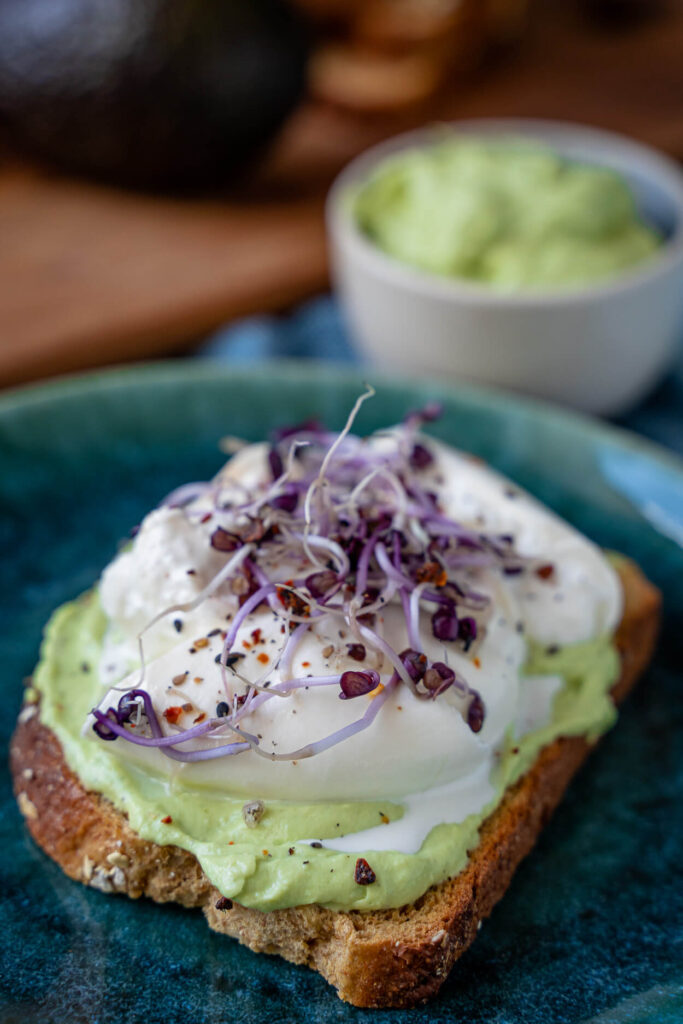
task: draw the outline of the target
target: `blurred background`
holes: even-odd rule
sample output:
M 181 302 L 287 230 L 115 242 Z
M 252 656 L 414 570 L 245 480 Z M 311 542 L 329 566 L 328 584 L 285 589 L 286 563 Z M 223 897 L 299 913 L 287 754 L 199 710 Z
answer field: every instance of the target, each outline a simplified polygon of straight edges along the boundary
M 0 0 L 0 384 L 1 388 L 87 368 L 165 356 L 184 357 L 198 353 L 244 361 L 287 355 L 355 360 L 355 350 L 333 303 L 325 299 L 330 279 L 322 205 L 331 182 L 349 160 L 379 140 L 430 122 L 465 118 L 521 116 L 562 119 L 619 131 L 683 161 L 683 2 L 668 0 L 288 0 Z M 674 376 L 665 385 L 667 401 L 679 403 L 682 385 Z M 669 441 L 681 449 L 680 423 Z

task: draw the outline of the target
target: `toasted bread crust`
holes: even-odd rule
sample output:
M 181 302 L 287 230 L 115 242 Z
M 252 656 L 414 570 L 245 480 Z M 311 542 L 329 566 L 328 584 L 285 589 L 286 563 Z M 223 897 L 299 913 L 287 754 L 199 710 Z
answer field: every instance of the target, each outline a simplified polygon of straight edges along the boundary
M 290 961 L 311 966 L 335 986 L 341 998 L 360 1007 L 407 1007 L 423 1002 L 437 992 L 455 961 L 474 940 L 479 924 L 503 895 L 520 861 L 529 851 L 592 746 L 581 737 L 561 738 L 544 748 L 531 769 L 508 793 L 480 830 L 480 841 L 461 874 L 429 889 L 417 902 L 394 910 L 334 912 L 313 904 L 265 913 L 235 904 L 226 911 L 215 907 L 220 894 L 208 881 L 193 855 L 174 846 L 160 846 L 140 839 L 129 827 L 126 818 L 101 796 L 85 789 L 66 763 L 58 739 L 25 707 L 11 745 L 11 763 L 17 800 L 34 840 L 73 878 L 107 892 L 122 892 L 134 898 L 145 895 L 159 902 L 174 901 L 189 907 L 202 907 L 210 927 L 236 938 L 257 952 L 277 953 Z M 617 635 L 623 671 L 612 692 L 616 702 L 623 700 L 652 656 L 658 628 L 660 595 L 633 563 L 625 561 L 619 567 L 625 595 L 624 614 Z

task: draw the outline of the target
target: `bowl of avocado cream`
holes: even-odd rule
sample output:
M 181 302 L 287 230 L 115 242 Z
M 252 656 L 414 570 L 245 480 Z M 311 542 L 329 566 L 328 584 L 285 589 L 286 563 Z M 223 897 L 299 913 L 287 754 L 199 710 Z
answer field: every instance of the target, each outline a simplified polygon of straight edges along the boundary
M 495 120 L 432 127 L 388 141 L 353 160 L 333 185 L 327 207 L 333 277 L 357 347 L 375 363 L 412 373 L 438 373 L 536 394 L 595 413 L 614 414 L 639 400 L 667 368 L 683 326 L 683 176 L 676 165 L 650 148 L 605 131 L 554 122 Z

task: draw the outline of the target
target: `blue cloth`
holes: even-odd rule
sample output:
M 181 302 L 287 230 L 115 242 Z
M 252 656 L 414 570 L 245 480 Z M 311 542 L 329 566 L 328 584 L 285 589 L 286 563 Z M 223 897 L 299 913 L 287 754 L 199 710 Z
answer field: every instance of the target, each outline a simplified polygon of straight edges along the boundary
M 679 455 L 683 455 L 683 347 L 682 347 L 672 371 L 658 388 L 648 396 L 640 406 L 614 422 L 649 438 L 673 450 Z
M 247 318 L 219 331 L 200 348 L 197 354 L 239 364 L 261 362 L 269 359 L 286 358 L 312 358 L 349 363 L 360 362 L 360 357 L 353 350 L 336 302 L 328 296 L 308 301 L 289 316 L 258 315 Z
M 260 315 L 247 318 L 220 330 L 201 346 L 198 355 L 241 364 L 280 358 L 313 358 L 348 363 L 359 363 L 363 360 L 353 348 L 336 302 L 333 298 L 326 296 L 309 301 L 287 316 Z M 665 382 L 636 409 L 615 422 L 662 444 L 683 455 L 683 347 L 676 366 Z

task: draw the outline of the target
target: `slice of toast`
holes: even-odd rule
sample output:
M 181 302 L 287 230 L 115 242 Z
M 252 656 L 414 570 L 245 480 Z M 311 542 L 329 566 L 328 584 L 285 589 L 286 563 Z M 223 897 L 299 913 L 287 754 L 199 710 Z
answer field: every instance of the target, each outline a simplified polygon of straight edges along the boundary
M 313 904 L 264 913 L 223 899 L 205 876 L 193 855 L 174 846 L 159 846 L 136 837 L 123 815 L 97 793 L 87 791 L 67 766 L 57 737 L 40 722 L 36 705 L 26 705 L 11 744 L 11 763 L 17 800 L 34 840 L 73 878 L 106 892 L 122 892 L 132 897 L 147 896 L 159 902 L 174 901 L 189 907 L 202 907 L 211 928 L 234 937 L 257 952 L 277 953 L 290 961 L 316 968 L 337 990 L 342 999 L 362 1007 L 407 1007 L 424 1001 L 436 993 L 454 963 L 475 938 L 480 921 L 489 914 L 507 888 L 518 864 L 526 855 L 592 746 L 581 737 L 560 738 L 542 750 L 532 768 L 505 795 L 501 803 L 481 827 L 479 845 L 471 851 L 468 865 L 460 874 L 433 887 L 414 903 L 394 910 L 334 912 Z M 652 656 L 658 628 L 660 596 L 634 563 L 624 560 L 618 565 L 625 596 L 624 612 L 616 637 L 621 659 L 621 675 L 611 692 L 616 702 L 622 701 Z

